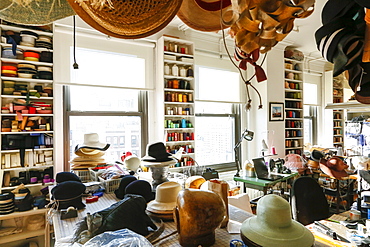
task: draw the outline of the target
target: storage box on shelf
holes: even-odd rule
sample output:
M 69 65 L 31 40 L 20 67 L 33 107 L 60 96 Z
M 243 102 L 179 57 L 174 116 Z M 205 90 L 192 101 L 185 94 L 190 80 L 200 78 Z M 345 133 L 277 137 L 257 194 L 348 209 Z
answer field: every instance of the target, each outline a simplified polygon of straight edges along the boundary
M 158 121 L 164 121 L 164 126 L 165 142 L 168 152 L 175 153 L 179 148 L 183 147 L 184 151 L 182 160 L 174 167 L 190 166 L 194 164 L 194 150 L 195 146 L 194 133 L 195 129 L 194 122 L 195 118 L 194 109 L 194 44 L 188 41 L 164 36 L 158 40 L 158 54 L 164 54 L 158 56 L 158 65 L 159 75 L 158 81 L 165 82 L 158 89 L 157 94 L 159 98 L 158 105 L 164 108 L 163 114 Z
M 293 153 L 298 154 L 302 154 L 303 152 L 303 108 L 303 62 L 292 55 L 291 57 L 286 57 L 284 58 L 285 64 L 285 84 L 284 82 L 285 90 L 285 154 Z M 285 53 L 285 57 L 286 56 L 290 53 Z

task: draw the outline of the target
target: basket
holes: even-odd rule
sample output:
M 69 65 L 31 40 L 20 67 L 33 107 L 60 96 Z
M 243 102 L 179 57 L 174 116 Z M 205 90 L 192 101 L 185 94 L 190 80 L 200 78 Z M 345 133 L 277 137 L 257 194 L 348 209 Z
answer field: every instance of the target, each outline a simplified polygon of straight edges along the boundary
M 117 189 L 118 189 L 121 179 L 114 179 L 104 180 L 103 178 L 99 177 L 98 178 L 99 180 L 105 189 L 105 193 L 112 193 Z
M 81 180 L 83 182 L 88 182 L 95 181 L 91 179 L 90 171 L 88 170 L 72 170 L 72 172 L 76 174 Z
M 88 168 L 91 180 L 92 181 L 99 181 L 98 177 L 98 173 L 93 170 L 91 169 L 93 168 Z

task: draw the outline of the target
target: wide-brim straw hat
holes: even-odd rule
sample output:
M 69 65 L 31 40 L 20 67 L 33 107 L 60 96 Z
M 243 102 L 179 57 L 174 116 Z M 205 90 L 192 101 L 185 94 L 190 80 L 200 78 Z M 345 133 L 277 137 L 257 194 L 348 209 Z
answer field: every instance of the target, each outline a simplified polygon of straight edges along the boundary
M 80 144 L 75 147 L 75 152 L 79 150 L 84 150 L 83 153 L 86 154 L 92 149 L 92 150 L 96 150 L 105 151 L 109 148 L 110 144 L 100 142 L 99 139 L 99 135 L 96 133 L 86 133 L 88 134 L 84 134 L 84 140 L 83 144 Z M 97 151 L 96 155 L 98 153 Z
M 298 222 L 292 219 L 290 204 L 283 198 L 277 195 L 269 194 L 258 200 L 257 207 L 257 215 L 249 218 L 242 223 L 241 230 L 241 235 L 243 242 L 250 246 L 262 246 L 277 247 L 281 246 L 288 247 L 294 247 L 298 246 L 303 247 L 312 247 L 314 242 L 314 237 L 310 230 Z
M 187 25 L 191 28 L 201 31 L 218 31 L 229 27 L 221 23 L 221 1 L 222 3 L 222 15 L 230 7 L 230 3 L 225 3 L 228 1 L 201 0 L 197 1 L 202 4 L 204 4 L 204 8 L 198 5 L 196 0 L 184 0 L 177 14 L 178 17 Z M 208 10 L 204 9 L 207 8 L 208 6 Z M 213 9 L 213 11 L 210 10 Z
M 13 0 L 12 4 L 5 8 L 0 11 L 0 19 L 1 19 L 18 24 L 29 25 L 44 25 L 49 24 L 55 21 L 75 14 L 73 10 L 66 0 L 33 0 L 28 4 L 20 4 Z M 3 0 L 1 0 L 0 8 L 2 4 Z M 6 2 L 9 0 L 4 1 Z
M 6 8 L 11 5 L 12 1 L 13 0 L 1 0 L 0 3 L 0 11 Z
M 126 39 L 133 39 L 146 37 L 156 33 L 165 27 L 173 19 L 181 5 L 182 0 L 143 0 L 129 1 L 111 0 L 112 6 L 106 4 L 101 8 L 97 8 L 90 4 L 93 1 L 82 1 L 68 0 L 68 1 L 79 17 L 95 29 L 109 36 Z

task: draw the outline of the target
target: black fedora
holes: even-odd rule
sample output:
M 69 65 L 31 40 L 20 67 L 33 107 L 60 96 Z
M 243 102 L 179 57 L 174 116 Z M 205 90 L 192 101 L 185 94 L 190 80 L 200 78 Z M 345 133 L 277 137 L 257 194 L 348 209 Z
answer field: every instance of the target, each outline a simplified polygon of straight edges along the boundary
M 148 144 L 147 147 L 147 151 L 145 156 L 143 158 L 142 156 L 142 161 L 151 162 L 162 162 L 173 161 L 174 159 L 172 156 L 172 154 L 168 153 L 166 150 L 165 144 L 162 142 L 156 142 L 158 143 Z

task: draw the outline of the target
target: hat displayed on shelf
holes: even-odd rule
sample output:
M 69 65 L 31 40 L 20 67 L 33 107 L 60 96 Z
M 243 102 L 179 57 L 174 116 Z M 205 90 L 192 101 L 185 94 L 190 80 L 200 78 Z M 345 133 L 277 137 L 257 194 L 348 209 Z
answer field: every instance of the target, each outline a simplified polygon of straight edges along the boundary
M 143 157 L 142 156 L 142 161 L 153 162 L 162 162 L 173 161 L 176 159 L 172 158 L 172 154 L 168 153 L 166 150 L 165 144 L 162 142 L 156 142 L 158 143 L 148 144 L 147 147 L 146 155 Z
M 231 1 L 223 0 L 218 1 L 210 0 L 184 0 L 177 14 L 178 17 L 187 25 L 192 28 L 196 30 L 203 31 L 216 31 L 229 27 L 224 24 L 221 27 L 221 8 L 223 13 L 229 14 L 228 9 L 232 8 L 231 7 Z M 222 8 L 220 7 L 222 3 Z M 225 16 L 225 18 L 230 19 Z
M 304 226 L 300 223 L 292 219 L 291 209 L 289 202 L 280 196 L 274 194 L 270 194 L 262 197 L 257 204 L 257 215 L 250 217 L 243 222 L 241 228 L 241 237 L 244 243 L 249 246 L 267 246 L 271 247 L 286 246 L 294 246 L 309 247 L 313 246 L 315 240 L 313 234 Z
M 328 159 L 322 158 L 321 158 L 319 164 L 320 162 L 320 169 L 327 175 L 338 179 L 342 179 L 343 177 L 347 177 L 349 176 L 347 172 L 344 170 L 347 169 L 349 167 L 343 160 L 343 159 L 337 156 L 334 156 Z
M 143 196 L 147 203 L 153 200 L 155 196 L 152 190 L 152 186 L 151 185 L 148 181 L 144 180 L 135 180 L 137 181 L 133 181 L 126 186 L 125 191 L 125 195 L 130 194 L 139 195 Z
M 0 19 L 1 19 L 18 24 L 29 25 L 43 25 L 52 23 L 52 22 L 75 14 L 73 10 L 66 0 L 32 0 L 27 4 L 22 4 L 23 1 L 17 1 L 13 0 L 12 4 L 5 8 L 0 11 Z M 5 0 L 0 0 L 2 2 Z
M 82 194 L 86 191 L 86 187 L 83 183 L 75 181 L 66 181 L 58 184 L 54 187 L 53 187 L 51 191 L 52 195 L 52 200 L 54 200 L 53 204 L 55 204 L 58 210 L 59 209 L 66 209 L 71 206 L 76 208 L 79 209 L 85 208 L 86 205 L 82 202 Z
M 74 181 L 81 182 L 81 180 L 75 173 L 69 172 L 60 172 L 56 174 L 56 182 L 59 183 L 67 181 Z
M 114 0 L 108 1 L 112 4 L 106 4 L 98 6 L 98 1 L 83 1 L 67 0 L 79 17 L 92 27 L 97 30 L 107 35 L 114 37 L 126 39 L 133 39 L 146 37 L 155 33 L 161 30 L 171 21 L 176 14 L 183 0 L 142 1 L 126 1 Z
M 125 190 L 129 183 L 130 184 L 132 182 L 137 180 L 138 179 L 134 176 L 130 175 L 125 175 L 127 176 L 123 176 L 121 179 L 119 186 L 114 192 L 117 198 L 122 200 L 124 198 L 125 194 Z
M 170 182 L 165 182 L 157 186 L 156 191 L 155 198 L 156 199 L 148 203 L 147 210 L 154 213 L 161 214 L 173 214 L 173 210 L 176 206 L 176 201 L 178 194 L 181 190 L 182 188 L 180 184 L 176 182 L 172 181 L 168 181 Z
M 84 134 L 84 140 L 83 144 L 80 144 L 75 147 L 75 151 L 82 149 L 89 149 L 105 151 L 109 148 L 110 144 L 105 143 L 101 143 L 99 140 L 99 135 L 96 133 L 86 133 L 88 134 Z M 89 150 L 82 150 L 85 152 L 89 152 Z

